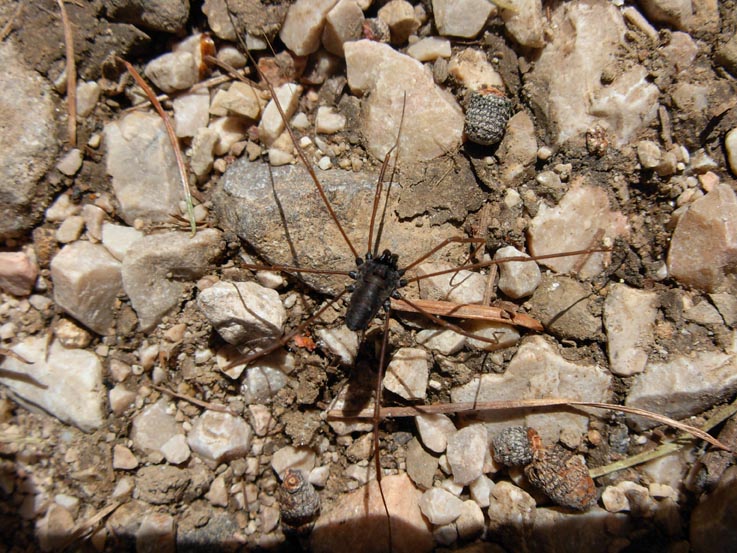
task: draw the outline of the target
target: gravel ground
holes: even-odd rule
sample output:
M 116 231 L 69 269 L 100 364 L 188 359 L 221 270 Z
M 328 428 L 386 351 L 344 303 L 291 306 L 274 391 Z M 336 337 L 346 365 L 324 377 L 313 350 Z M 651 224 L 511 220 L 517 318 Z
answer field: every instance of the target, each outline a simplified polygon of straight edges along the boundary
M 299 2 L 232 1 L 232 21 L 223 2 L 92 1 L 66 4 L 74 37 L 77 83 L 77 148 L 69 144 L 64 33 L 57 2 L 0 3 L 2 79 L 0 310 L 0 541 L 2 551 L 245 550 L 388 551 L 385 512 L 376 490 L 371 421 L 327 417 L 337 401 L 370 410 L 384 327 L 389 331 L 383 406 L 560 398 L 621 404 L 657 412 L 708 430 L 734 448 L 737 428 L 728 405 L 737 391 L 737 229 L 736 5 L 732 1 L 540 2 Z M 733 456 L 692 441 L 670 450 L 676 429 L 622 413 L 550 407 L 387 418 L 379 427 L 380 459 L 396 550 L 533 551 L 727 551 L 736 548 Z M 447 319 L 478 341 L 395 306 L 385 327 L 383 310 L 364 334 L 346 329 L 346 296 L 327 306 L 351 281 L 355 255 L 364 254 L 376 180 L 399 132 L 397 165 L 382 221 L 382 245 L 398 255 L 401 268 L 445 240 L 473 237 L 484 243 L 473 259 L 486 262 L 503 246 L 540 256 L 593 248 L 607 251 L 530 263 L 486 265 L 453 277 L 424 278 L 399 290 L 405 298 L 500 306 L 494 317 Z M 300 143 L 356 252 L 331 221 L 253 67 L 239 51 L 233 21 L 274 84 Z M 152 84 L 174 123 L 188 166 L 197 231 L 193 238 L 175 160 L 163 125 L 116 55 L 128 61 Z M 453 242 L 407 278 L 469 264 L 469 248 Z M 269 356 L 238 363 L 242 353 L 269 346 L 323 306 L 322 316 Z M 336 270 L 340 275 L 276 273 L 248 266 Z M 241 70 L 254 84 L 235 82 L 224 63 Z M 632 467 L 626 460 L 650 454 Z

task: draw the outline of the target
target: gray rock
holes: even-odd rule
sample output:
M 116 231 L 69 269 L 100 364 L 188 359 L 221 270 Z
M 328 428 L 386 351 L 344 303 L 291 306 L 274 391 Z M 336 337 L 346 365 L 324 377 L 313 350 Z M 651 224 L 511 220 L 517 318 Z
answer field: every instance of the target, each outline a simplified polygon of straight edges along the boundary
M 246 372 L 246 376 L 243 380 L 241 387 L 241 393 L 245 402 L 249 404 L 254 403 L 263 403 L 267 402 L 287 384 L 288 380 L 287 376 L 274 361 L 279 359 L 272 357 L 257 361 L 257 365 L 249 367 Z
M 57 304 L 81 323 L 99 334 L 109 334 L 113 328 L 117 296 L 123 291 L 121 272 L 121 265 L 103 246 L 86 242 L 76 242 L 63 248 L 51 261 L 51 277 L 54 284 L 54 299 Z
M 471 483 L 482 475 L 484 463 L 488 448 L 488 433 L 483 424 L 474 424 L 458 430 L 454 435 L 449 437 L 446 454 L 453 473 L 453 479 L 455 483 L 465 486 Z
M 353 255 L 329 217 L 305 169 L 298 165 L 272 168 L 275 186 L 272 190 L 268 165 L 240 159 L 231 165 L 221 179 L 213 198 L 214 206 L 224 227 L 233 231 L 254 247 L 268 263 L 334 270 L 349 271 L 355 269 Z M 367 235 L 373 202 L 376 175 L 336 170 L 320 172 L 320 179 L 336 213 L 359 255 L 365 255 Z M 434 226 L 419 233 L 414 223 L 399 222 L 394 218 L 391 200 L 380 247 L 389 249 L 400 256 L 400 266 L 415 259 L 446 238 L 457 235 L 457 231 L 450 225 Z M 335 294 L 349 282 L 348 277 L 325 275 L 302 274 L 303 280 L 321 292 Z M 291 254 L 290 245 L 295 249 L 296 258 Z
M 0 46 L 0 64 L 3 68 L 0 78 L 0 86 L 4 92 L 0 101 L 0 119 L 3 123 L 3 131 L 0 136 L 0 239 L 26 230 L 39 218 L 47 202 L 45 187 L 38 187 L 39 181 L 55 162 L 58 150 L 56 105 L 48 81 L 21 63 L 23 58 L 10 41 L 4 41 Z
M 592 295 L 591 285 L 587 283 L 581 283 L 571 278 L 563 276 L 552 277 L 546 274 L 541 283 L 530 300 L 531 314 L 542 322 L 548 332 L 560 337 L 584 340 L 595 338 L 601 334 L 602 327 L 601 318 L 597 314 L 596 297 Z
M 401 348 L 396 351 L 387 367 L 383 382 L 383 387 L 408 400 L 424 399 L 429 377 L 429 369 L 428 354 L 426 350 L 417 348 Z
M 541 279 L 541 274 L 538 266 L 534 261 L 522 262 L 514 262 L 502 263 L 499 265 L 500 273 L 498 284 L 499 289 L 508 296 L 515 299 L 526 297 L 532 294 L 540 283 Z M 507 246 L 499 249 L 495 252 L 494 260 L 502 259 L 512 257 L 529 257 L 528 255 L 511 246 Z
M 181 301 L 183 293 L 190 287 L 192 282 L 208 272 L 212 263 L 222 252 L 221 234 L 212 228 L 200 231 L 193 237 L 184 232 L 168 232 L 148 236 L 136 242 L 135 247 L 128 250 L 124 259 L 122 267 L 123 288 L 130 299 L 132 306 L 139 318 L 139 324 L 143 330 L 149 330 L 159 322 L 161 318 Z
M 362 35 L 363 29 L 362 28 L 365 20 L 363 12 L 355 0 L 339 0 L 337 3 L 327 14 L 322 36 L 322 42 L 326 50 L 331 53 L 342 57 L 344 55 L 343 50 L 343 44 L 346 42 L 360 39 Z
M 438 87 L 420 62 L 406 55 L 398 53 L 388 45 L 366 40 L 360 40 L 345 44 L 348 83 L 353 93 L 367 96 L 362 105 L 363 134 L 368 151 L 378 159 L 382 159 L 394 144 L 401 117 L 404 95 L 406 91 L 405 113 L 398 152 L 399 158 L 406 162 L 429 160 L 454 150 L 460 145 L 464 119 L 460 108 L 454 98 Z
M 183 33 L 189 16 L 189 0 L 158 0 L 154 1 L 134 0 L 107 0 L 104 2 L 109 19 L 123 21 L 152 30 L 178 34 Z
M 241 418 L 222 412 L 206 411 L 193 422 L 192 428 L 187 437 L 188 443 L 192 451 L 206 459 L 218 463 L 224 460 L 229 460 L 246 455 L 250 448 L 252 431 L 247 422 Z
M 717 351 L 701 351 L 687 355 L 674 355 L 668 362 L 648 364 L 644 372 L 637 376 L 633 382 L 624 405 L 654 411 L 678 420 L 701 412 L 731 396 L 737 389 L 737 355 L 732 351 L 725 353 Z M 627 417 L 634 428 L 639 431 L 656 426 L 657 422 L 639 417 Z
M 221 281 L 199 293 L 197 301 L 199 308 L 226 342 L 233 344 L 241 344 L 248 341 L 260 341 L 264 339 L 268 342 L 281 335 L 286 319 L 286 311 L 276 291 L 262 286 L 254 282 L 227 282 Z
M 5 372 L 0 381 L 24 400 L 45 410 L 53 416 L 86 432 L 90 432 L 101 427 L 104 421 L 104 390 L 102 380 L 102 366 L 97 356 L 89 351 L 64 348 L 55 340 L 47 351 L 46 337 L 28 337 L 10 349 L 31 364 L 27 364 L 9 356 L 5 358 L 0 366 Z
M 538 148 L 534 124 L 529 114 L 525 111 L 521 111 L 512 116 L 507 123 L 505 133 L 496 154 L 500 162 L 501 176 L 502 183 L 509 186 L 521 183 L 529 176 L 534 174 L 534 164 L 537 160 L 537 152 Z
M 104 131 L 107 154 L 107 172 L 112 176 L 112 187 L 120 206 L 119 216 L 132 227 L 136 219 L 141 219 L 146 222 L 170 222 L 172 215 L 179 213 L 178 203 L 182 196 L 181 183 L 174 154 L 163 123 L 157 114 L 136 111 L 106 125 Z
M 479 402 L 545 398 L 565 398 L 586 401 L 606 401 L 609 397 L 612 378 L 608 371 L 596 365 L 580 365 L 566 360 L 542 337 L 535 336 L 525 339 L 503 374 L 485 374 L 472 380 L 468 384 L 451 389 L 452 402 Z M 508 426 L 522 425 L 535 428 L 545 443 L 555 443 L 560 437 L 560 433 L 563 429 L 583 435 L 588 425 L 588 416 L 562 412 L 543 413 L 520 410 L 513 414 L 508 411 L 477 413 L 476 418 L 486 421 L 489 434 L 494 436 Z
M 733 267 L 737 258 L 737 227 L 732 223 L 737 217 L 737 197 L 728 184 L 720 183 L 710 192 L 692 203 L 686 212 L 679 219 L 671 241 L 667 262 L 669 273 L 681 283 L 711 292 L 716 292 L 729 282 L 728 275 L 733 274 Z
M 438 466 L 438 458 L 425 450 L 420 442 L 414 437 L 407 445 L 407 454 L 406 459 L 407 473 L 415 484 L 424 489 L 432 488 L 433 484 L 434 476 Z
M 644 371 L 647 362 L 649 350 L 654 338 L 654 326 L 657 314 L 658 297 L 655 292 L 634 289 L 622 284 L 614 284 L 605 300 L 604 313 L 604 322 L 606 330 L 610 369 L 613 374 L 621 376 L 629 376 Z

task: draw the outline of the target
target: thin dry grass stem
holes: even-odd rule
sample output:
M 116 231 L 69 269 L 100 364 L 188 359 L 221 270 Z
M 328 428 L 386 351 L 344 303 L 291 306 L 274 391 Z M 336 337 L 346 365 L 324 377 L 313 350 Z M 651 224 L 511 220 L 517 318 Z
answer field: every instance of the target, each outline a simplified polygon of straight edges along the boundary
M 467 412 L 490 411 L 563 406 L 570 407 L 588 407 L 628 413 L 644 417 L 660 423 L 683 431 L 726 451 L 732 451 L 727 446 L 701 429 L 686 424 L 656 413 L 642 409 L 627 406 L 596 402 L 589 402 L 577 400 L 553 398 L 540 399 L 516 400 L 490 402 L 474 402 L 446 403 L 431 405 L 422 405 L 402 407 L 387 407 L 380 410 L 380 418 L 416 416 L 422 414 L 451 414 Z M 357 414 L 352 412 L 349 418 L 373 418 L 373 409 L 365 409 Z M 340 417 L 344 414 L 339 410 L 328 412 L 329 417 Z
M 241 415 L 222 405 L 212 403 L 197 399 L 197 398 L 176 392 L 164 387 L 157 385 L 153 385 L 153 388 L 163 393 L 164 393 L 206 409 L 226 413 L 237 417 Z
M 73 33 L 64 2 L 63 0 L 57 0 L 60 9 L 63 28 L 64 32 L 66 63 L 67 88 L 68 132 L 69 145 L 74 148 L 77 142 L 76 129 L 76 68 L 74 52 Z
M 540 332 L 544 330 L 543 324 L 531 317 L 522 313 L 512 313 L 502 308 L 477 304 L 459 304 L 451 302 L 436 300 L 411 299 L 413 306 L 403 299 L 391 299 L 391 309 L 401 312 L 425 312 L 440 316 L 467 319 L 481 320 L 509 324 Z M 420 307 L 421 311 L 415 308 Z
M 137 71 L 131 64 L 122 58 L 117 58 L 123 63 L 138 85 L 142 88 L 164 123 L 171 144 L 175 155 L 179 172 L 191 230 L 191 235 L 195 236 L 197 227 L 195 219 L 191 192 L 189 188 L 188 175 L 186 166 L 179 142 L 169 118 L 156 96 L 154 92 Z
M 22 0 L 20 0 L 14 12 L 6 23 L 0 31 L 0 41 L 4 41 L 13 29 L 13 26 L 16 20 L 19 16 L 23 7 L 24 3 Z
M 610 464 L 590 470 L 591 477 L 596 478 L 634 466 L 660 458 L 686 447 L 690 447 L 694 445 L 694 438 L 688 433 L 683 433 L 672 440 L 662 444 L 653 450 L 645 451 Z M 700 428 L 702 431 L 707 432 L 734 415 L 737 411 L 737 399 L 734 402 L 721 408 L 706 421 Z
M 103 508 L 93 515 L 82 521 L 77 525 L 68 538 L 72 541 L 65 547 L 70 548 L 76 542 L 89 536 L 102 520 L 106 518 L 110 515 L 122 505 L 122 503 L 114 500 L 112 503 Z

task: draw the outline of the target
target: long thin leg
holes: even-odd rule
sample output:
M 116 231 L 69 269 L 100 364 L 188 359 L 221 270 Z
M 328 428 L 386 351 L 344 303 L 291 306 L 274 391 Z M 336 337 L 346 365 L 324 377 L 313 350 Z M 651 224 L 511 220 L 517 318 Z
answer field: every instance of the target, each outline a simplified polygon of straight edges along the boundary
M 349 271 L 311 269 L 294 266 L 284 265 L 275 265 L 263 266 L 256 264 L 245 263 L 240 266 L 249 270 L 268 271 L 281 271 L 291 273 L 297 273 L 324 274 L 349 276 Z
M 373 426 L 373 451 L 377 482 L 387 519 L 388 543 L 388 551 L 393 551 L 393 540 L 391 520 L 391 516 L 381 483 L 382 475 L 379 445 L 379 428 L 381 405 L 383 375 L 388 342 L 390 310 L 388 310 L 385 317 L 383 328 L 383 334 L 379 364 L 377 372 L 377 377 L 375 395 Z
M 438 245 L 409 264 L 402 269 L 405 272 L 415 267 L 427 259 L 435 253 L 449 245 L 455 243 L 461 243 L 459 244 L 469 243 L 484 244 L 485 240 L 481 238 L 470 238 L 454 237 L 446 239 Z

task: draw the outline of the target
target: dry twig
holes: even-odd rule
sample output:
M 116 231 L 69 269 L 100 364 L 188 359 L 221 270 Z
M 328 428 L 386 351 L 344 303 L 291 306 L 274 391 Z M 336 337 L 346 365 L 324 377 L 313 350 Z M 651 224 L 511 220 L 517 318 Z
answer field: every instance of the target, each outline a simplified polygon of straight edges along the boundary
M 62 22 L 64 30 L 66 64 L 67 86 L 68 133 L 70 146 L 74 148 L 77 142 L 76 131 L 76 69 L 72 28 L 68 16 L 63 0 L 57 0 L 61 13 Z

